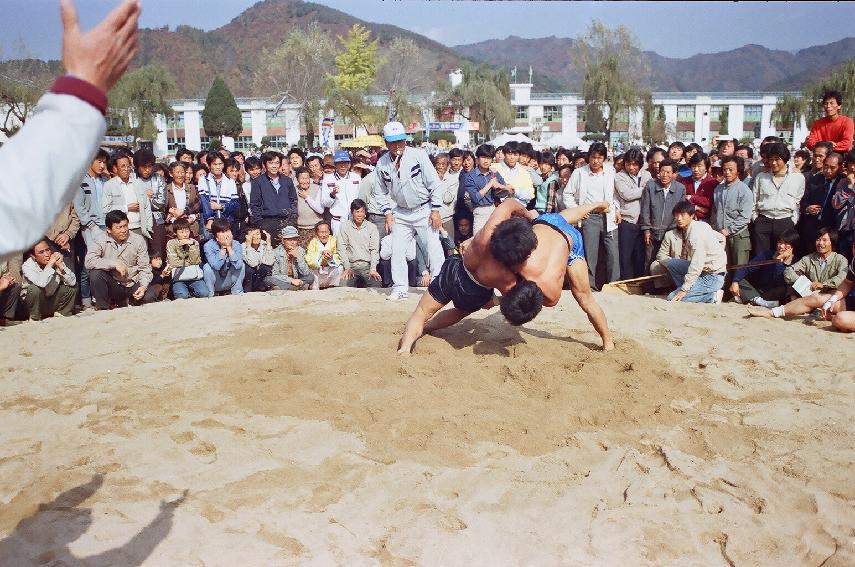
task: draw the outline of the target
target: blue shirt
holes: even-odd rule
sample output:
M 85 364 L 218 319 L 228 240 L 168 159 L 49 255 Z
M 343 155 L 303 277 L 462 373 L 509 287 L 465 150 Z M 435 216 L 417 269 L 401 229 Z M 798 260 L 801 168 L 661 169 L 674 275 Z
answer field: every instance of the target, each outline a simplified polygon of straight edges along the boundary
M 485 173 L 481 173 L 480 168 L 475 168 L 464 177 L 463 188 L 465 192 L 469 194 L 473 208 L 483 206 L 492 206 L 494 203 L 492 192 L 487 192 L 485 196 L 481 197 L 480 192 L 489 181 L 494 172 L 488 171 Z M 495 173 L 496 178 L 499 183 L 504 185 L 505 182 L 500 173 Z

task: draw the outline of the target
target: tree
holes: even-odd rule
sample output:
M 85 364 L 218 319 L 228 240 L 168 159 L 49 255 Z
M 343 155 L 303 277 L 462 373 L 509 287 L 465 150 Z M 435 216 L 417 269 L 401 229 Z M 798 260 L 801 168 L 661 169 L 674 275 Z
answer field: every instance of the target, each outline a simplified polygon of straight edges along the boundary
M 13 136 L 26 121 L 41 96 L 48 88 L 54 77 L 59 74 L 60 68 L 59 62 L 45 62 L 32 58 L 20 58 L 0 63 L 0 127 L 0 131 L 7 136 Z
M 211 137 L 221 138 L 224 136 L 235 137 L 239 136 L 242 130 L 242 115 L 230 90 L 221 77 L 216 76 L 207 96 L 202 114 L 203 123 L 206 134 Z
M 620 111 L 637 107 L 642 105 L 646 91 L 642 86 L 642 81 L 646 81 L 648 74 L 646 63 L 637 41 L 628 29 L 623 26 L 613 29 L 594 19 L 585 35 L 574 41 L 571 58 L 575 67 L 583 78 L 582 93 L 585 103 L 585 112 L 586 120 L 597 116 L 597 111 L 603 119 L 601 124 L 597 124 L 602 130 L 594 130 L 588 125 L 589 132 L 600 131 L 605 134 L 606 139 L 610 139 L 611 130 Z
M 387 109 L 387 118 L 407 122 L 419 120 L 421 112 L 419 106 L 411 102 L 412 96 L 427 93 L 430 89 L 430 78 L 432 74 L 432 70 L 425 58 L 422 51 L 412 39 L 408 38 L 396 37 L 389 46 L 389 52 L 395 56 L 386 60 L 379 70 L 376 83 L 378 90 L 388 96 Z
M 336 74 L 329 76 L 327 93 L 329 106 L 340 116 L 367 129 L 383 120 L 382 114 L 365 102 L 365 97 L 376 80 L 378 67 L 384 61 L 377 56 L 379 39 L 370 40 L 370 31 L 358 24 L 354 24 L 346 38 L 338 37 L 342 44 L 342 49 L 335 58 Z
M 433 102 L 434 108 L 440 110 L 450 107 L 463 116 L 466 120 L 477 121 L 479 125 L 479 130 L 487 140 L 492 137 L 492 133 L 512 126 L 514 122 L 514 110 L 510 103 L 510 89 L 508 72 L 502 69 L 496 70 L 485 64 L 476 65 L 466 64 L 463 70 L 463 80 L 458 86 L 453 88 L 440 86 Z
M 791 95 L 785 95 L 777 101 L 772 113 L 772 120 L 773 124 L 780 123 L 786 129 L 792 129 L 806 111 L 804 98 Z
M 642 95 L 642 139 L 646 144 L 651 145 L 660 144 L 666 142 L 666 134 L 664 124 L 664 110 L 662 106 L 653 104 L 652 94 L 648 92 Z
M 841 93 L 845 101 L 851 100 L 855 93 L 855 58 L 836 69 L 827 77 L 805 87 L 802 91 L 801 97 L 786 95 L 778 100 L 772 114 L 774 122 L 782 122 L 785 127 L 794 126 L 803 116 L 809 125 L 823 115 L 822 104 L 822 95 L 829 90 L 835 90 Z
M 317 118 L 321 110 L 321 99 L 324 92 L 328 76 L 334 64 L 334 45 L 327 35 L 314 23 L 305 29 L 296 28 L 291 31 L 283 44 L 272 50 L 265 49 L 261 54 L 255 71 L 255 82 L 258 88 L 268 90 L 272 87 L 286 100 L 291 100 L 300 105 L 308 146 L 313 146 L 317 127 Z
M 112 124 L 108 133 L 115 135 L 132 135 L 135 140 L 140 139 L 152 140 L 157 137 L 158 131 L 154 118 L 159 115 L 169 116 L 173 112 L 167 101 L 169 96 L 177 88 L 174 79 L 166 68 L 158 64 L 144 66 L 124 75 L 109 93 L 110 109 Z

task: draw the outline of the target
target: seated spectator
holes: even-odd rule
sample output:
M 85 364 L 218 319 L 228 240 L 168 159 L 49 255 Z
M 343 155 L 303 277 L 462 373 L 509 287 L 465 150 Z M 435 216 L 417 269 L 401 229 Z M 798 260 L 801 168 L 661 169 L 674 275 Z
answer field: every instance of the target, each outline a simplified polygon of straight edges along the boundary
M 267 291 L 269 286 L 264 280 L 271 275 L 274 262 L 274 257 L 271 234 L 250 223 L 246 228 L 245 239 L 243 245 L 243 252 L 245 267 L 245 273 L 243 287 L 245 292 Z
M 735 272 L 730 288 L 734 301 L 738 303 L 751 304 L 772 308 L 787 300 L 789 287 L 784 278 L 784 272 L 795 260 L 795 253 L 799 245 L 799 236 L 796 231 L 792 230 L 783 233 L 777 243 L 775 252 L 762 252 L 751 258 L 749 264 L 756 264 L 776 259 L 777 263 L 758 266 L 748 266 L 740 269 Z
M 642 194 L 640 212 L 640 225 L 643 235 L 648 257 L 652 257 L 658 250 L 666 232 L 675 227 L 673 215 L 669 215 L 666 211 L 673 211 L 677 203 L 684 200 L 685 194 L 685 185 L 676 181 L 676 172 L 677 164 L 668 158 L 657 163 L 658 177 L 651 179 L 647 184 Z M 654 153 L 653 160 L 657 157 Z
M 77 281 L 73 270 L 66 266 L 64 262 L 63 254 L 54 250 L 46 239 L 42 239 L 29 250 L 29 258 L 22 264 L 23 284 L 23 297 L 28 310 L 30 320 L 37 321 L 50 317 L 57 313 L 62 316 L 71 316 L 77 291 L 76 286 Z
M 164 265 L 164 261 L 159 251 L 152 251 L 150 254 L 150 263 L 152 270 L 152 280 L 146 290 L 144 298 L 144 303 L 148 303 L 160 301 L 167 298 L 171 285 L 171 268 L 168 264 Z
M 459 247 L 461 243 L 473 237 L 473 228 L 474 220 L 471 211 L 459 208 L 454 217 L 455 229 L 454 238 L 455 246 Z
M 343 271 L 342 260 L 337 249 L 337 240 L 331 233 L 330 225 L 324 221 L 320 221 L 315 228 L 316 236 L 310 241 L 306 254 L 306 261 L 315 278 L 311 289 L 320 289 L 339 286 Z
M 174 299 L 186 299 L 190 297 L 208 297 L 210 294 L 203 277 L 200 245 L 198 241 L 191 237 L 191 227 L 188 219 L 179 217 L 171 224 L 176 236 L 167 242 L 167 262 L 172 271 L 172 291 Z
M 667 298 L 671 301 L 679 301 L 705 303 L 720 302 L 726 269 L 725 238 L 706 223 L 694 220 L 694 205 L 686 201 L 681 201 L 673 209 L 674 222 L 678 230 L 682 233 L 683 245 L 680 258 L 667 259 L 664 264 L 677 287 Z
M 179 219 L 187 220 L 192 238 L 197 238 L 199 234 L 199 222 L 201 211 L 201 202 L 196 188 L 185 180 L 187 168 L 182 162 L 173 162 L 170 166 L 172 181 L 166 186 L 167 214 L 165 218 L 167 236 L 174 239 L 176 235 L 174 223 Z
M 690 175 L 680 179 L 686 188 L 686 200 L 696 206 L 696 219 L 701 220 L 706 220 L 711 216 L 712 212 L 714 193 L 718 183 L 709 173 L 710 163 L 709 158 L 703 154 L 696 154 L 689 161 Z
M 814 281 L 810 274 L 817 274 L 816 269 L 820 267 L 816 262 L 816 258 L 828 251 L 830 243 L 837 238 L 831 238 L 834 229 L 822 229 L 823 233 L 817 240 L 817 253 L 804 258 L 787 270 L 794 270 L 789 274 L 785 273 L 785 279 L 790 280 L 797 271 L 801 271 L 813 281 L 813 294 L 798 298 L 784 305 L 771 308 L 761 307 L 749 307 L 749 315 L 756 317 L 778 318 L 798 316 L 810 313 L 818 309 L 822 318 L 831 320 L 834 328 L 846 332 L 855 332 L 855 296 L 850 295 L 855 285 L 855 260 L 847 267 L 845 261 L 841 272 L 838 260 L 844 257 L 834 252 L 826 255 L 827 261 L 824 266 L 831 269 L 818 275 L 824 281 Z M 808 265 L 796 266 L 809 258 Z M 828 241 L 820 243 L 824 239 Z
M 298 230 L 291 226 L 285 226 L 280 233 L 281 243 L 274 250 L 274 262 L 271 276 L 266 278 L 265 283 L 274 289 L 293 290 L 305 290 L 312 287 L 316 278 L 305 261 L 305 251 L 299 244 L 300 236 Z
M 205 243 L 203 247 L 207 263 L 203 267 L 203 276 L 211 298 L 217 292 L 227 291 L 233 295 L 243 294 L 243 282 L 245 274 L 245 265 L 243 259 L 243 249 L 241 245 L 235 245 L 231 228 L 231 222 L 225 218 L 212 218 L 209 226 L 213 237 Z
M 652 281 L 655 288 L 673 287 L 675 283 L 672 279 L 666 267 L 666 265 L 670 259 L 682 259 L 683 236 L 680 230 L 676 229 L 672 229 L 666 233 L 658 250 L 654 261 L 650 264 L 649 271 L 651 276 L 658 276 Z
M 0 262 L 0 327 L 5 326 L 10 321 L 14 320 L 21 292 L 21 286 L 10 272 L 8 262 Z
M 803 257 L 784 271 L 784 278 L 788 285 L 792 285 L 802 274 L 811 281 L 811 290 L 815 292 L 830 292 L 839 286 L 846 274 L 847 264 L 845 257 L 835 251 L 838 243 L 838 233 L 834 229 L 823 227 L 818 231 L 818 235 L 815 241 L 815 252 Z
M 382 278 L 378 271 L 380 237 L 376 225 L 366 221 L 367 205 L 362 199 L 354 199 L 350 206 L 350 218 L 342 221 L 338 237 L 338 241 L 342 263 L 344 269 L 342 274 L 343 284 L 348 287 L 381 287 Z
M 153 276 L 145 239 L 140 235 L 130 231 L 127 213 L 120 210 L 112 210 L 105 215 L 105 223 L 106 231 L 96 236 L 85 257 L 85 267 L 89 271 L 91 292 L 98 310 L 110 310 L 113 305 L 124 306 L 130 301 L 133 305 L 139 305 L 145 302 L 146 290 Z

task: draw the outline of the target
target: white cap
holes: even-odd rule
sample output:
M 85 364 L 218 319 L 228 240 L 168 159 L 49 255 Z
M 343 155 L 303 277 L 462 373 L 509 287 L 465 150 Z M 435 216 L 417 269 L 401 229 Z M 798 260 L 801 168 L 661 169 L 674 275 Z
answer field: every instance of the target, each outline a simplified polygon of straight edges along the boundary
M 386 124 L 383 129 L 383 137 L 386 142 L 392 142 L 404 140 L 408 138 L 405 128 L 402 123 L 395 121 Z

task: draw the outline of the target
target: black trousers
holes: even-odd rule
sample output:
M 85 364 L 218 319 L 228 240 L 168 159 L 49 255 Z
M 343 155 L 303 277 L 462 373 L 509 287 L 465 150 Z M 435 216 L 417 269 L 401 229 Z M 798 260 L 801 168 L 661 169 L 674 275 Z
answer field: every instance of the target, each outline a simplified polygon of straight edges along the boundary
M 623 221 L 618 226 L 618 236 L 620 271 L 620 279 L 627 279 L 643 276 L 645 269 L 645 248 L 642 230 L 638 224 Z
M 21 286 L 19 283 L 15 282 L 6 289 L 0 292 L 0 318 L 10 320 L 14 319 L 21 292 Z
M 270 286 L 264 282 L 265 278 L 272 275 L 272 266 L 261 263 L 254 268 L 245 263 L 245 274 L 243 284 L 243 288 L 244 292 L 254 292 L 267 291 Z
M 780 237 L 786 230 L 793 229 L 794 225 L 791 218 L 779 219 L 772 219 L 759 214 L 756 220 L 752 223 L 753 241 L 752 255 L 756 255 L 766 251 L 771 251 L 775 249 L 777 242 Z
M 139 283 L 134 283 L 133 287 L 126 287 L 117 282 L 110 272 L 105 270 L 90 270 L 89 274 L 91 294 L 98 308 L 103 310 L 110 309 L 112 303 L 122 305 L 129 301 L 136 306 L 145 303 L 146 297 L 144 297 L 140 300 L 133 299 L 133 294 L 139 287 Z
M 267 217 L 261 219 L 258 223 L 261 229 L 269 233 L 271 236 L 274 243 L 278 242 L 281 235 L 281 230 L 287 226 L 295 226 L 294 218 L 288 217 Z

